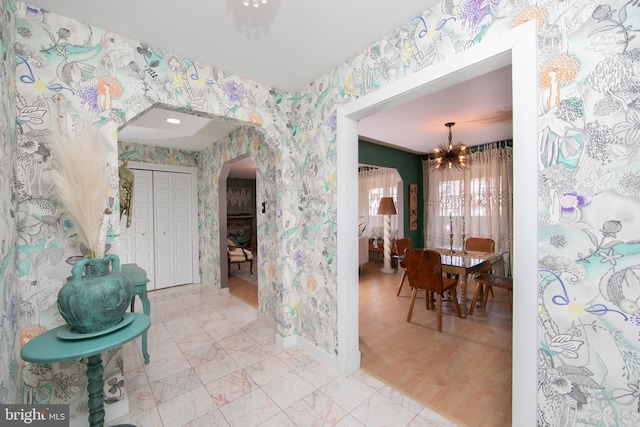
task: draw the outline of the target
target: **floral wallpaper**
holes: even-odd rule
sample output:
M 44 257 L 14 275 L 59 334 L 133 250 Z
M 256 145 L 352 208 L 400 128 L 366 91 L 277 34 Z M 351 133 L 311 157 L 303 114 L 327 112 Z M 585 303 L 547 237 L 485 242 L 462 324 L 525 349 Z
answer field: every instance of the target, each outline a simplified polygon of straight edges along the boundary
M 116 128 L 157 103 L 255 124 L 256 128 L 234 134 L 200 155 L 198 168 L 210 181 L 199 184 L 200 234 L 203 277 L 214 285 L 218 276 L 217 197 L 204 197 L 205 192 L 215 194 L 221 159 L 248 152 L 260 162 L 262 142 L 271 147 L 259 194 L 275 201 L 259 221 L 261 302 L 260 310 L 275 319 L 282 336 L 294 334 L 334 356 L 339 350 L 336 323 L 337 292 L 336 257 L 336 111 L 339 106 L 479 43 L 488 43 L 509 29 L 535 19 L 538 31 L 538 145 L 539 274 L 538 425 L 640 425 L 639 264 L 638 223 L 640 120 L 640 50 L 638 32 L 640 4 L 637 0 L 448 0 L 408 20 L 406 24 L 298 92 L 289 94 L 227 73 L 191 58 L 186 58 L 11 0 L 7 2 L 8 19 L 15 20 L 14 51 L 16 100 L 7 100 L 11 79 L 2 82 L 4 112 L 16 104 L 17 137 L 14 145 L 11 125 L 2 131 L 4 153 L 17 157 L 15 191 L 3 182 L 3 213 L 9 211 L 11 197 L 18 197 L 17 219 L 22 228 L 15 246 L 18 258 L 19 292 L 13 292 L 5 275 L 3 319 L 11 312 L 9 307 L 20 307 L 22 314 L 15 320 L 20 328 L 42 324 L 55 315 L 55 291 L 69 270 L 62 261 L 71 251 L 57 219 L 59 208 L 47 192 L 47 129 L 56 128 L 54 96 L 63 92 L 75 123 L 88 121 L 104 128 L 116 158 Z M 2 325 L 3 339 L 14 339 L 6 321 Z M 12 237 L 12 224 L 2 224 L 2 235 Z M 1 248 L 5 257 L 15 249 Z
M 18 334 L 19 308 L 15 305 L 18 286 L 16 267 L 16 247 L 17 234 L 15 189 L 12 171 L 16 162 L 16 127 L 13 115 L 15 108 L 15 91 L 13 51 L 14 32 L 13 34 L 14 17 L 11 13 L 10 4 L 0 0 L 0 198 L 0 402 L 7 403 L 18 402 L 19 378 L 19 367 L 20 361 L 14 350 L 17 346 Z
M 161 147 L 154 147 L 140 144 L 125 142 L 118 142 L 118 155 L 119 159 L 126 159 L 130 161 L 149 163 L 191 167 L 196 167 L 198 160 L 198 152 Z
M 539 424 L 640 425 L 640 349 L 640 283 L 638 279 L 640 256 L 640 218 L 636 214 L 639 200 L 640 98 L 640 45 L 635 37 L 640 27 L 640 3 L 633 1 L 592 1 L 566 5 L 563 10 L 552 2 L 538 2 L 538 7 L 527 10 L 538 18 L 540 103 L 539 130 L 539 284 L 540 306 L 539 314 L 538 397 Z

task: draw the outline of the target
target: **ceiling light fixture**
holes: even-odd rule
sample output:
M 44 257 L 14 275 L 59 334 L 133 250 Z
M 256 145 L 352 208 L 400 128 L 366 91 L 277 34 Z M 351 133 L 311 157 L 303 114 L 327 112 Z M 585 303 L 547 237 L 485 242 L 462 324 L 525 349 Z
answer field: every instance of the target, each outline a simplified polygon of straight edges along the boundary
M 253 7 L 257 8 L 261 5 L 259 4 L 267 4 L 267 0 L 243 0 L 243 2 L 244 6 L 248 6 L 253 5 Z
M 167 122 L 171 124 L 177 124 L 181 123 L 181 120 L 174 118 L 167 118 L 166 121 Z
M 443 144 L 434 150 L 435 152 L 435 169 L 443 171 L 455 168 L 457 170 L 462 170 L 466 168 L 465 159 L 465 155 L 467 148 L 464 144 L 460 143 L 452 144 L 452 132 L 451 128 L 456 124 L 454 122 L 444 123 L 449 128 L 448 145 Z

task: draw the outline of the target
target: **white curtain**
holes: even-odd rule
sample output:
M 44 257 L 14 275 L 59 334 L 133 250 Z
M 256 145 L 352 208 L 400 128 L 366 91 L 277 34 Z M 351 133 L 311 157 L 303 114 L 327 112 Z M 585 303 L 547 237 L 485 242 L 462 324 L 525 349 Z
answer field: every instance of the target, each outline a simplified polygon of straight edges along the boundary
M 367 225 L 364 234 L 370 237 L 376 237 L 383 238 L 384 216 L 377 214 L 380 197 L 393 197 L 396 204 L 396 209 L 398 209 L 397 196 L 397 186 L 399 174 L 395 169 L 368 167 L 360 167 L 358 178 L 359 186 L 359 222 L 363 222 Z M 391 217 L 391 238 L 397 237 L 397 215 Z
M 463 224 L 465 237 L 481 237 L 493 239 L 496 243 L 496 250 L 512 251 L 513 199 L 512 182 L 513 172 L 512 149 L 506 142 L 486 144 L 467 157 L 468 168 L 462 171 L 452 170 L 441 171 L 434 169 L 434 161 L 429 159 L 423 161 L 424 188 L 429 192 L 425 196 L 425 210 L 426 218 L 425 237 L 426 247 L 450 248 L 450 234 L 453 234 L 453 248 L 461 249 L 462 244 Z

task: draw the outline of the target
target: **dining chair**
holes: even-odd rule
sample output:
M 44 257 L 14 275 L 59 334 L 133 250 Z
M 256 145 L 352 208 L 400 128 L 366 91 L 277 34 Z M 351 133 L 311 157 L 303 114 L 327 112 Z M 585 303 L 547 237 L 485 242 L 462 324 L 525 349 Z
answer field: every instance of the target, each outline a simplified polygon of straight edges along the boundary
M 407 238 L 403 238 L 396 240 L 396 256 L 398 260 L 398 268 L 402 271 L 402 275 L 397 290 L 397 296 L 399 296 L 407 273 L 406 266 L 404 259 L 405 250 L 413 247 L 411 239 Z
M 495 243 L 493 239 L 487 238 L 470 237 L 465 240 L 465 248 L 467 251 L 490 252 L 495 252 Z
M 429 310 L 429 300 L 428 295 L 430 291 L 437 295 L 437 322 L 438 332 L 442 332 L 442 306 L 443 292 L 450 291 L 455 308 L 458 316 L 461 317 L 461 311 L 458 303 L 456 291 L 457 279 L 444 277 L 443 278 L 440 254 L 436 251 L 425 249 L 410 248 L 405 251 L 405 261 L 409 283 L 412 289 L 411 301 L 407 318 L 407 322 L 410 322 L 418 289 L 425 289 L 425 294 L 426 309 Z
M 509 277 L 495 275 L 488 272 L 479 275 L 475 277 L 476 286 L 469 311 L 469 315 L 472 315 L 478 298 L 483 287 L 485 287 L 482 305 L 486 308 L 486 304 L 489 292 L 494 287 L 499 287 L 508 291 L 508 297 L 510 308 L 513 309 L 512 295 L 513 291 L 513 279 Z
M 468 237 L 465 242 L 465 250 L 469 251 L 486 252 L 495 252 L 495 241 L 490 238 Z M 480 273 L 490 272 L 492 269 L 492 264 L 487 262 L 483 266 Z M 469 278 L 470 280 L 474 279 L 476 275 Z M 491 290 L 492 298 L 493 296 L 493 290 Z

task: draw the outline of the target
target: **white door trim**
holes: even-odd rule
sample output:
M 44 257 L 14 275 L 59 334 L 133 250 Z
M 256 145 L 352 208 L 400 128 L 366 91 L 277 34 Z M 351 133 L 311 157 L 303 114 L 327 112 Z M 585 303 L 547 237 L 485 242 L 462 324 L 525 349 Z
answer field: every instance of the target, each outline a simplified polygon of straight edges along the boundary
M 518 288 L 514 291 L 512 371 L 512 419 L 522 426 L 534 426 L 536 422 L 537 338 L 537 212 L 537 107 L 536 22 L 529 22 L 435 64 L 338 108 L 337 115 L 337 228 L 338 274 L 337 285 L 338 369 L 346 376 L 360 367 L 357 249 L 357 198 L 352 196 L 358 192 L 357 176 L 358 142 L 358 120 L 370 115 L 427 95 L 484 73 L 512 64 L 514 151 L 514 190 L 514 252 L 513 273 Z
M 192 245 L 193 279 L 194 283 L 200 283 L 199 266 L 199 245 L 198 227 L 197 182 L 198 178 L 197 173 L 197 167 L 192 167 L 168 165 L 129 161 L 128 164 L 128 169 L 135 169 L 170 172 L 191 174 L 191 201 L 192 223 Z M 134 198 L 135 196 L 135 183 L 134 185 Z

